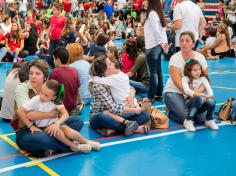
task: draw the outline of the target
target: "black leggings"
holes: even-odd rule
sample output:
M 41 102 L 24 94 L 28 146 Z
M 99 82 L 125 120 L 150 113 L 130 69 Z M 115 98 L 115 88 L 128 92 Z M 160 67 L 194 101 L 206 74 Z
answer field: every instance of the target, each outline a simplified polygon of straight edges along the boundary
M 230 56 L 230 50 L 223 52 L 218 53 L 214 50 L 216 49 L 211 49 L 211 54 L 212 56 L 216 56 L 217 55 L 221 58 L 225 57 Z

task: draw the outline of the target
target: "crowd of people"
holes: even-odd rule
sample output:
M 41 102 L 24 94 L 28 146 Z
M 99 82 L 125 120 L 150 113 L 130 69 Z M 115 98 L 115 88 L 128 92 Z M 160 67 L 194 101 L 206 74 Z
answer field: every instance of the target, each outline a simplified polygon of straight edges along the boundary
M 83 126 L 83 122 L 79 116 L 84 105 L 90 105 L 89 121 L 90 127 L 101 135 L 122 134 L 129 136 L 135 133 L 148 133 L 150 129 L 150 113 L 140 106 L 136 98 L 136 94 L 147 94 L 147 100 L 151 103 L 164 100 L 169 118 L 181 124 L 189 131 L 196 131 L 194 124 L 200 122 L 214 131 L 219 129 L 213 118 L 215 107 L 214 95 L 209 82 L 206 58 L 217 58 L 234 56 L 236 40 L 235 21 L 236 0 L 227 3 L 233 3 L 225 8 L 221 1 L 215 20 L 210 23 L 204 15 L 204 0 L 195 3 L 190 0 L 176 0 L 176 4 L 169 16 L 163 12 L 163 0 L 118 0 L 114 2 L 110 0 L 105 2 L 101 0 L 88 2 L 73 0 L 52 1 L 48 0 L 29 1 L 25 0 L 13 1 L 1 1 L 0 8 L 0 63 L 13 62 L 13 67 L 8 71 L 4 87 L 4 94 L 0 116 L 7 121 L 13 120 L 11 124 L 16 131 L 16 143 L 20 148 L 38 156 L 50 155 L 54 152 L 67 152 L 71 151 L 87 153 L 93 150 L 97 151 L 101 148 L 99 143 L 84 138 L 79 132 Z M 162 56 L 169 58 L 169 70 L 170 76 L 164 88 L 162 72 Z M 122 48 L 116 48 L 115 39 L 124 40 Z M 35 55 L 39 58 L 25 63 L 25 58 Z M 232 116 L 236 116 L 236 101 L 233 105 L 234 112 Z

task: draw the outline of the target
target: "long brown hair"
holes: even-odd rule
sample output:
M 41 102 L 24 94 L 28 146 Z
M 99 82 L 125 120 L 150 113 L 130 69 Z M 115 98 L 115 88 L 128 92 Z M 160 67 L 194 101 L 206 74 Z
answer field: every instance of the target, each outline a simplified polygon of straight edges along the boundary
M 226 40 L 228 47 L 230 47 L 230 39 L 228 30 L 228 26 L 227 25 L 223 23 L 224 24 L 220 24 L 219 27 L 221 30 L 220 34 L 221 32 L 221 34 L 225 34 Z
M 148 5 L 146 15 L 146 19 L 148 19 L 149 14 L 152 10 L 155 11 L 158 15 L 159 16 L 162 27 L 165 27 L 166 26 L 166 22 L 162 7 L 162 5 L 160 1 L 161 0 L 146 0 L 148 1 Z
M 194 65 L 199 65 L 201 69 L 201 75 L 199 76 L 207 78 L 210 83 L 210 81 L 208 75 L 205 74 L 200 63 L 196 60 L 194 59 L 190 59 L 190 60 L 186 62 L 189 62 L 185 64 L 184 71 L 184 75 L 188 77 L 190 81 L 191 84 L 193 80 L 193 78 L 191 74 L 192 69 Z

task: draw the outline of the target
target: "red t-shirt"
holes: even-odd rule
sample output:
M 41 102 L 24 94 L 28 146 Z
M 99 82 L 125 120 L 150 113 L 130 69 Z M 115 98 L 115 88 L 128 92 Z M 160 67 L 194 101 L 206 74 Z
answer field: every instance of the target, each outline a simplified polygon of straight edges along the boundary
M 56 68 L 51 72 L 50 77 L 49 79 L 53 79 L 58 81 L 63 84 L 64 84 L 65 88 L 65 95 L 63 99 L 63 104 L 64 104 L 66 109 L 70 112 L 72 109 L 76 108 L 77 102 L 78 89 L 80 86 L 80 82 L 78 74 L 76 69 L 68 66 L 61 66 L 63 67 Z
M 51 40 L 60 40 L 62 33 L 62 31 L 66 24 L 66 17 L 62 16 L 57 16 L 53 15 L 53 17 L 52 15 L 50 19 L 51 35 Z
M 87 11 L 88 11 L 91 5 L 91 3 L 90 2 L 86 2 L 82 5 L 84 6 L 84 10 Z
M 64 11 L 68 14 L 70 14 L 71 10 L 71 5 L 73 4 L 69 1 L 64 1 L 62 2 L 64 9 Z
M 138 4 L 138 6 L 134 7 L 134 10 L 137 11 L 141 11 L 142 9 L 142 0 L 134 0 L 134 4 Z
M 21 40 L 23 39 L 21 39 L 17 41 L 14 39 L 10 39 L 10 33 L 7 33 L 5 36 L 6 39 L 8 39 L 8 47 L 10 48 L 11 52 L 15 52 L 16 48 L 20 48 L 21 46 Z
M 128 73 L 133 66 L 135 62 L 136 59 L 134 58 L 130 59 L 132 58 L 128 58 L 128 54 L 125 52 L 123 52 L 122 55 L 122 70 L 124 73 Z
M 38 9 L 42 7 L 43 6 L 43 2 L 41 1 L 37 1 L 36 4 L 36 8 Z
M 0 42 L 1 42 L 5 40 L 5 37 L 1 31 L 0 33 Z

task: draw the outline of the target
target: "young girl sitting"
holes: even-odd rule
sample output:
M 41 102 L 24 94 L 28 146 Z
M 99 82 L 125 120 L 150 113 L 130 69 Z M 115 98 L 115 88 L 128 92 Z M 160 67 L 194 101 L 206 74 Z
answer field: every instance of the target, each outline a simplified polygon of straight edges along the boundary
M 70 128 L 63 123 L 69 116 L 67 110 L 61 102 L 64 94 L 64 85 L 55 80 L 47 80 L 43 85 L 40 91 L 39 95 L 34 97 L 17 110 L 17 113 L 23 122 L 25 122 L 27 118 L 27 112 L 31 111 L 48 112 L 52 111 L 53 109 L 57 109 L 60 115 L 60 118 L 57 117 L 49 119 L 35 120 L 31 123 L 26 126 L 31 130 L 32 133 L 38 131 L 45 130 L 49 134 L 57 139 L 66 145 L 69 146 L 72 151 L 76 152 L 87 153 L 91 151 L 91 149 L 97 151 L 100 149 L 100 145 L 98 142 L 94 142 L 86 139 L 78 132 Z M 57 124 L 59 128 L 58 130 L 50 131 L 46 128 L 52 124 Z
M 206 126 L 213 130 L 217 130 L 219 129 L 217 125 L 215 123 L 212 116 L 215 108 L 215 102 L 213 92 L 210 85 L 206 75 L 204 75 L 204 73 L 200 64 L 197 60 L 191 59 L 190 59 L 186 61 L 186 62 L 184 70 L 184 75 L 185 75 L 182 79 L 182 83 L 184 91 L 184 92 L 187 96 L 186 97 L 186 106 L 188 107 L 189 111 L 187 119 L 186 118 L 184 122 L 184 126 L 188 131 L 192 131 L 192 132 L 196 131 L 196 130 L 193 124 L 194 122 L 194 116 L 198 113 L 204 112 L 207 111 L 205 125 Z M 205 90 L 204 92 L 199 92 L 201 86 L 204 86 Z

